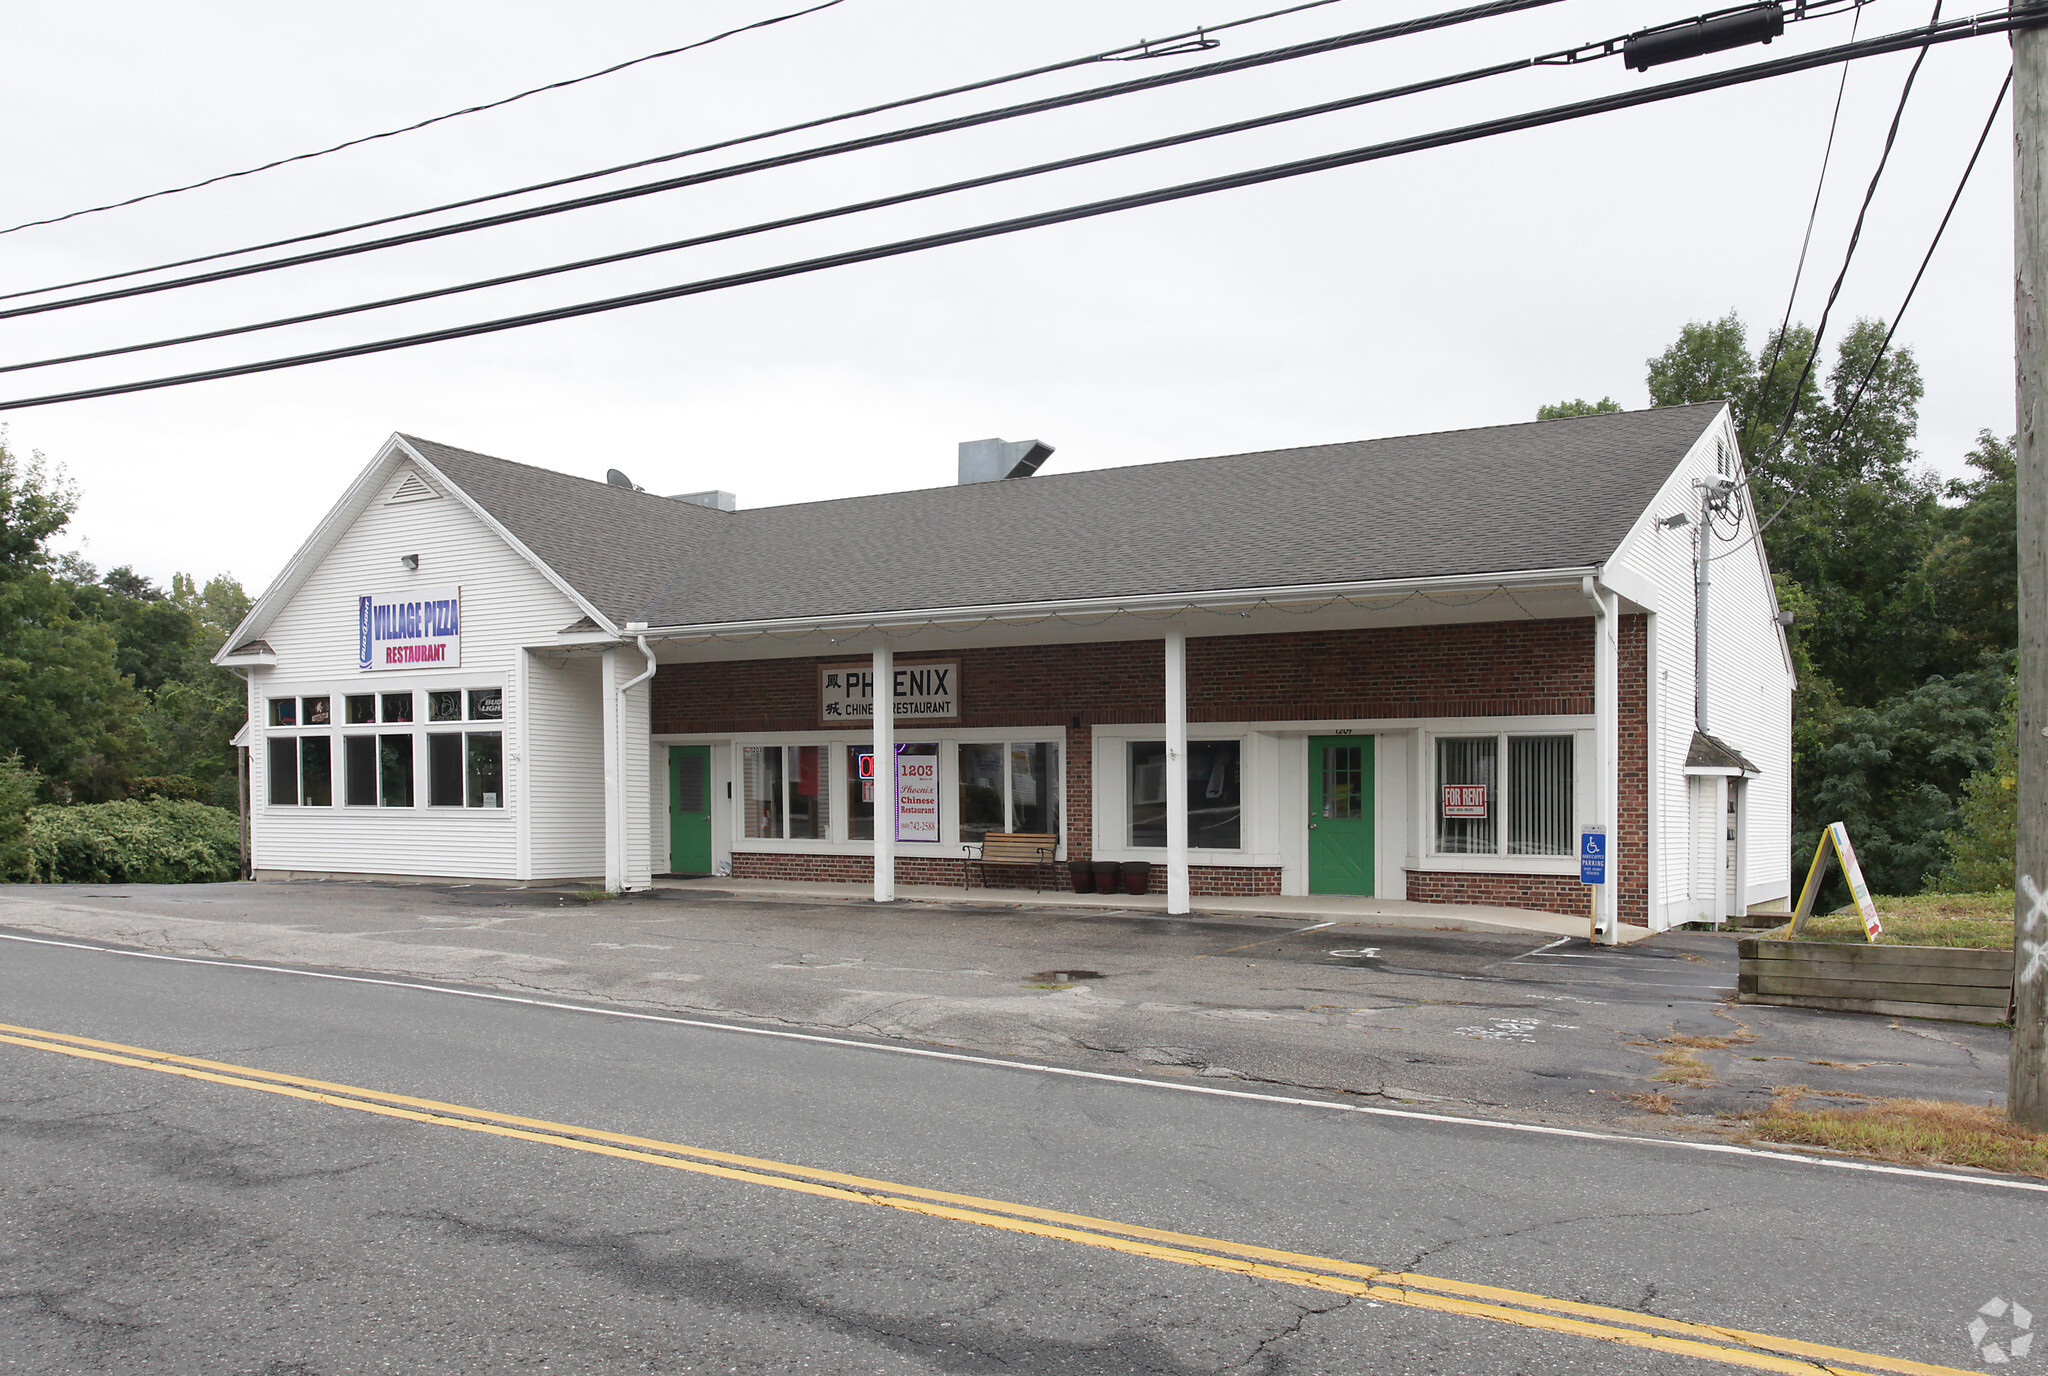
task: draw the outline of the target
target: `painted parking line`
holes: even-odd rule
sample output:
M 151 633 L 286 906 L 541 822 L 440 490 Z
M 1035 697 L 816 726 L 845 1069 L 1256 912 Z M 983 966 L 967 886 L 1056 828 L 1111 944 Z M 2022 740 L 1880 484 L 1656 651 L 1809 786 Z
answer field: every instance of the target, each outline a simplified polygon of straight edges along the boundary
M 0 1024 L 0 1044 L 442 1127 L 620 1159 L 848 1203 L 857 1203 L 1368 1299 L 1795 1376 L 1810 1376 L 1816 1370 L 1913 1376 L 1966 1376 L 1960 1369 L 1718 1325 L 1696 1323 L 1599 1305 L 968 1195 L 348 1085 L 57 1032 Z
M 176 955 L 0 932 L 0 940 L 149 962 L 207 967 L 232 972 L 399 989 L 430 995 L 848 1049 L 869 1053 L 942 1061 L 1156 1091 L 1499 1132 L 1624 1145 L 1632 1147 L 1760 1159 L 1797 1167 L 1909 1178 L 2024 1192 L 2048 1193 L 2048 1181 L 1930 1169 L 1720 1142 L 1647 1136 L 1504 1119 L 1488 1119 L 1429 1110 L 1354 1103 L 1093 1070 L 1013 1058 L 671 1014 L 647 1012 L 372 975 L 268 965 L 237 959 Z M 1627 990 L 1589 981 L 1558 980 L 1557 985 L 1585 984 L 1617 996 Z

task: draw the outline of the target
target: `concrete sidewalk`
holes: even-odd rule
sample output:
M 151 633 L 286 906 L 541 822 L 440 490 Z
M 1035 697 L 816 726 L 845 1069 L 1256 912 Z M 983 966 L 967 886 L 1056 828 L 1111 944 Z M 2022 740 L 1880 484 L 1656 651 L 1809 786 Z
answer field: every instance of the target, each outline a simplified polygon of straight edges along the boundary
M 1392 899 L 1331 895 L 1306 896 L 1196 897 L 1191 906 L 1196 916 L 1277 917 L 1368 924 L 1375 927 L 1586 937 L 1589 925 L 1585 919 L 1538 911 L 1493 906 L 1423 903 Z M 965 889 L 951 886 L 898 884 L 896 892 L 900 901 L 966 906 L 1092 909 L 1125 913 L 1165 914 L 1165 895 L 1132 896 L 1010 889 Z M 868 888 L 838 883 L 708 877 L 698 878 L 656 877 L 654 886 L 711 895 L 792 902 L 869 902 Z M 1651 936 L 1648 928 L 1622 924 L 1621 945 Z

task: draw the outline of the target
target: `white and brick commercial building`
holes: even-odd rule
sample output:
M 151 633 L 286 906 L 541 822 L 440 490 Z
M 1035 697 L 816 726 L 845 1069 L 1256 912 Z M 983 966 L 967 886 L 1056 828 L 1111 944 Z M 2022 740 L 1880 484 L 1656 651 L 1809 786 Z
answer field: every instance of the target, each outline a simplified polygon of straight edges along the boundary
M 393 875 L 645 885 L 664 872 L 839 881 L 888 894 L 896 881 L 959 883 L 963 857 L 990 831 L 1053 833 L 1063 860 L 1150 861 L 1173 906 L 1207 894 L 1345 893 L 1586 913 L 1577 850 L 1589 825 L 1611 838 L 1602 911 L 1657 928 L 1783 901 L 1789 895 L 1792 667 L 1726 407 L 1702 405 L 1064 474 L 1039 472 L 1045 445 L 962 445 L 962 482 L 947 488 L 747 510 L 714 493 L 672 498 L 394 435 L 265 594 L 218 659 L 249 677 L 252 866 L 259 875 Z M 1717 523 L 1709 602 L 1695 577 L 1702 517 Z M 891 714 L 872 711 L 876 682 L 893 685 Z

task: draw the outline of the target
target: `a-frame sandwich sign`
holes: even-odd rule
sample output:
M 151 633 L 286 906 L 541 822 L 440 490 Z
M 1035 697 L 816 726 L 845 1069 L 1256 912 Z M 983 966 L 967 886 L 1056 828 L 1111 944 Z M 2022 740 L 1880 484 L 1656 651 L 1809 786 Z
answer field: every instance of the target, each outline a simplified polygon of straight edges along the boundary
M 1824 830 L 1799 898 L 1792 923 L 1792 933 L 1797 934 L 1811 914 L 1821 886 L 1827 876 L 1831 863 L 1839 861 L 1864 925 L 1867 941 L 1875 942 L 1883 930 L 1844 823 L 1834 822 Z

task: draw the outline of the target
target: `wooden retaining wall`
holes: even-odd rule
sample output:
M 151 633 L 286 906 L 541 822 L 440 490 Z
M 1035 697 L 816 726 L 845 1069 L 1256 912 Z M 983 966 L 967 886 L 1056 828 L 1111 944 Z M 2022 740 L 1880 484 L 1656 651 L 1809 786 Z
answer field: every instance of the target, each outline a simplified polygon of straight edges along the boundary
M 2012 995 L 2013 951 L 1815 942 L 1743 938 L 1739 943 L 1738 1002 L 1793 1006 L 1986 1023 L 2003 1023 L 2009 1016 Z

